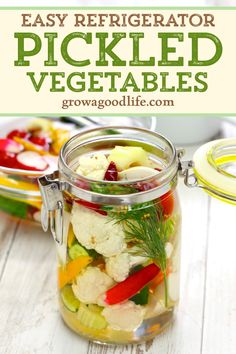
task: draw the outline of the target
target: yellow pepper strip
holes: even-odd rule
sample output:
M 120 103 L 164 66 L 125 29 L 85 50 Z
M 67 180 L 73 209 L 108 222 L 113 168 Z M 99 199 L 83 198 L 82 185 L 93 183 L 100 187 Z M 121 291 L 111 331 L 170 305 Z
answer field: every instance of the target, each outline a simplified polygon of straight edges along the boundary
M 67 243 L 69 248 L 71 247 L 75 239 L 75 237 L 71 223 L 70 225 L 68 235 Z
M 65 142 L 69 140 L 70 136 L 70 134 L 68 130 L 62 129 L 54 129 L 52 135 L 53 133 L 52 140 L 53 140 L 52 147 L 53 151 L 57 156 L 59 153 L 61 148 Z
M 39 189 L 37 185 L 26 182 L 21 181 L 10 178 L 0 176 L 0 185 L 4 186 L 21 190 L 34 191 L 38 191 Z M 27 199 L 13 198 L 9 197 L 9 199 L 15 200 L 28 204 L 37 208 L 40 209 L 42 203 L 39 201 L 35 201 Z
M 29 151 L 33 151 L 39 153 L 41 155 L 50 155 L 49 152 L 48 152 L 37 146 L 29 141 L 26 140 L 18 137 L 14 137 L 13 139 L 18 143 L 19 143 L 24 146 L 25 150 Z
M 31 191 L 38 191 L 39 189 L 37 185 L 35 184 L 30 183 L 18 180 L 12 179 L 13 178 L 4 177 L 0 176 L 0 185 L 1 185 L 12 188 L 21 189 Z
M 81 271 L 84 268 L 90 263 L 92 262 L 93 258 L 88 256 L 81 256 L 76 259 L 66 264 L 65 268 L 60 267 L 58 270 L 58 285 L 60 289 L 64 287 L 67 283 L 71 282 Z

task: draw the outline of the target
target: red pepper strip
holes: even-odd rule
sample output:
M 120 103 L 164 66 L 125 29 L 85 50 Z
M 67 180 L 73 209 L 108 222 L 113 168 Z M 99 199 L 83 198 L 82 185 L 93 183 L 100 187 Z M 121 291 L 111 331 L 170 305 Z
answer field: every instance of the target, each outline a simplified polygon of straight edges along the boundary
M 75 200 L 76 203 L 81 205 L 89 209 L 93 210 L 101 215 L 106 216 L 107 216 L 107 212 L 101 209 L 101 205 L 93 203 L 83 200 Z
M 117 181 L 118 179 L 118 173 L 116 165 L 113 161 L 111 161 L 105 173 L 104 180 L 109 181 Z
M 147 284 L 160 272 L 160 268 L 153 263 L 130 275 L 128 278 L 114 286 L 105 293 L 105 302 L 110 305 L 117 304 L 127 300 L 132 297 L 136 294 Z
M 165 218 L 165 219 L 169 218 L 172 213 L 174 209 L 174 196 L 172 191 L 167 192 L 167 193 L 160 197 L 161 201 L 161 203 L 163 210 L 163 214 Z

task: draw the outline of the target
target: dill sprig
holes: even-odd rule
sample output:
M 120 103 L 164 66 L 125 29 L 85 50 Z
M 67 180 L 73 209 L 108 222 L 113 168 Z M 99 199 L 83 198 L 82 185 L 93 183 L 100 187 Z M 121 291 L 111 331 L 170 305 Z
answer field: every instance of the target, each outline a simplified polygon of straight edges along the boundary
M 165 293 L 165 306 L 168 307 L 168 293 L 166 269 L 167 269 L 167 260 L 165 248 L 165 244 L 170 234 L 171 230 L 173 230 L 173 223 L 172 219 L 164 220 L 162 209 L 160 206 L 156 205 L 152 202 L 140 204 L 130 207 L 130 210 L 122 210 L 117 213 L 112 213 L 113 218 L 115 218 L 117 222 L 123 222 L 125 233 L 127 242 L 135 242 L 135 249 L 134 253 L 154 260 L 163 273 L 164 277 Z

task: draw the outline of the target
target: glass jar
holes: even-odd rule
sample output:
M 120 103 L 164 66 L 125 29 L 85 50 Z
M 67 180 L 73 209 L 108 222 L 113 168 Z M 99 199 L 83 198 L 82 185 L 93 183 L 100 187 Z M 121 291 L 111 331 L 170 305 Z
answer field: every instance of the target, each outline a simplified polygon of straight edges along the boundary
M 199 187 L 211 194 L 225 201 L 236 204 L 236 139 L 225 139 L 205 144 L 197 150 L 192 161 L 181 161 L 183 150 L 177 151 L 171 142 L 161 135 L 141 128 L 121 127 L 114 126 L 108 132 L 106 128 L 98 128 L 76 135 L 65 144 L 61 151 L 59 161 L 59 172 L 39 178 L 39 184 L 43 198 L 42 217 L 42 224 L 45 231 L 50 227 L 57 245 L 58 261 L 58 283 L 60 310 L 65 323 L 77 333 L 91 340 L 102 343 L 138 343 L 149 340 L 162 331 L 171 323 L 179 295 L 179 278 L 181 214 L 176 188 L 178 174 L 182 175 L 188 187 Z M 148 154 L 148 158 L 155 167 L 151 176 L 145 169 L 132 177 L 122 181 L 107 181 L 88 178 L 76 173 L 81 156 L 90 156 L 100 152 L 107 156 L 115 146 L 142 147 Z
M 64 320 L 68 326 L 81 335 L 97 342 L 110 343 L 136 343 L 151 339 L 171 323 L 174 310 L 179 298 L 179 273 L 181 216 L 179 202 L 176 190 L 178 166 L 179 162 L 177 153 L 173 145 L 166 138 L 147 130 L 136 128 L 113 127 L 108 135 L 106 128 L 98 128 L 74 137 L 65 144 L 61 152 L 59 162 L 59 172 L 39 179 L 44 201 L 42 221 L 45 230 L 47 229 L 49 216 L 54 237 L 57 243 L 58 257 L 58 280 L 60 311 Z M 116 145 L 142 147 L 148 154 L 149 158 L 157 167 L 152 176 L 143 174 L 135 176 L 132 180 L 112 182 L 89 179 L 76 173 L 80 157 L 100 152 L 107 155 Z
M 12 172 L 10 168 L 5 168 L 0 168 L 0 211 L 5 213 L 10 216 L 14 218 L 20 218 L 24 220 L 29 220 L 35 222 L 40 222 L 40 210 L 42 202 L 40 192 L 38 187 L 37 178 L 40 174 L 36 174 L 32 176 L 28 174 L 27 175 L 21 171 L 15 169 L 14 174 Z M 4 169 L 4 173 L 1 172 Z
M 193 163 L 194 179 L 189 182 L 191 186 L 196 186 L 202 188 L 209 194 L 225 202 L 236 205 L 236 138 L 229 138 L 227 139 L 220 139 L 206 143 L 197 150 L 193 157 Z

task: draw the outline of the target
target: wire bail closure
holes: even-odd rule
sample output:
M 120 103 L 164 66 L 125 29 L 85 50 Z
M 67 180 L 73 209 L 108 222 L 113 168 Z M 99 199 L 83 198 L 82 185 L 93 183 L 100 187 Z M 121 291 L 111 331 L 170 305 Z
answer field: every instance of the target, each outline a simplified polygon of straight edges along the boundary
M 177 150 L 177 154 L 179 162 L 178 168 L 179 174 L 180 176 L 184 178 L 184 184 L 189 188 L 199 187 L 200 188 L 205 188 L 205 187 L 199 184 L 196 176 L 193 171 L 194 165 L 194 164 L 193 160 L 189 160 L 183 161 L 181 160 L 184 154 L 184 149 L 181 148 Z
M 207 192 L 207 193 L 211 195 L 227 201 L 235 203 L 236 202 L 236 198 L 232 197 L 227 194 L 199 183 L 199 181 L 193 170 L 194 168 L 194 161 L 190 160 L 185 161 L 181 161 L 181 157 L 183 156 L 183 149 L 177 150 L 177 154 L 179 159 L 179 175 L 183 177 L 184 179 L 184 184 L 189 188 L 193 188 L 195 187 L 200 188 Z
M 184 183 L 187 187 L 191 188 L 196 187 L 200 187 L 199 183 L 198 185 L 198 180 L 196 176 L 192 170 L 194 166 L 193 160 L 181 161 L 181 156 L 178 155 L 179 159 L 179 175 L 184 178 Z
M 63 216 L 64 204 L 62 192 L 62 183 L 58 180 L 59 172 L 55 171 L 54 173 L 38 178 L 39 185 L 40 191 L 42 195 L 43 203 L 41 213 L 41 219 L 42 227 L 45 232 L 50 228 L 54 239 L 59 245 L 63 245 Z

